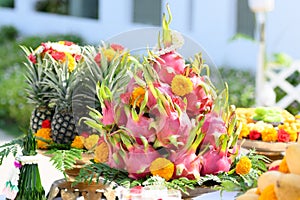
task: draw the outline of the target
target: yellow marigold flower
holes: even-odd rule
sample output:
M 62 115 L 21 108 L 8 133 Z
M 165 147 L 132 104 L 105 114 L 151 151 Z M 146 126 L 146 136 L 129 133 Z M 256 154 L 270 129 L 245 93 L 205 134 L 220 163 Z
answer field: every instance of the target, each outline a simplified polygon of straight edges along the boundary
M 275 188 L 274 184 L 272 184 L 268 186 L 261 192 L 261 194 L 258 199 L 261 200 L 277 200 L 277 199 L 274 188 Z
M 250 130 L 246 123 L 240 123 L 242 124 L 242 128 L 239 136 L 240 139 L 248 136 L 250 132 Z
M 289 173 L 290 172 L 286 161 L 286 157 L 284 155 L 284 157 L 279 165 L 279 171 L 285 173 Z
M 96 147 L 94 152 L 95 156 L 94 157 L 94 161 L 97 163 L 103 163 L 108 161 L 109 153 L 108 145 L 104 142 L 101 143 Z
M 246 156 L 242 156 L 244 157 L 241 157 L 236 166 L 236 173 L 241 175 L 245 175 L 249 173 L 252 167 L 252 165 L 251 160 Z
M 142 87 L 137 87 L 135 88 L 134 88 L 133 92 L 132 92 L 130 100 L 130 104 L 132 105 L 136 104 L 136 106 L 140 107 L 140 106 L 144 99 L 145 93 L 145 89 Z
M 90 150 L 96 147 L 97 144 L 99 139 L 99 136 L 95 134 L 90 135 L 88 138 L 85 138 L 84 143 L 84 147 L 88 150 Z
M 261 133 L 262 133 L 262 140 L 266 142 L 276 142 L 278 137 L 277 132 L 278 131 L 274 128 L 273 127 L 271 128 L 267 127 L 269 128 L 265 128 Z
M 158 158 L 153 161 L 152 162 L 150 166 L 150 171 L 153 176 L 157 175 L 163 178 L 167 181 L 171 179 L 173 175 L 174 171 L 174 164 L 169 160 L 165 158 Z
M 182 75 L 175 75 L 173 79 L 172 78 L 171 87 L 173 93 L 179 96 L 183 96 L 192 92 L 193 88 L 193 84 L 191 80 L 187 77 Z
M 46 140 L 52 140 L 51 137 L 51 128 L 42 128 L 40 129 L 39 129 L 35 135 L 37 137 L 45 139 Z M 37 138 L 37 148 L 40 149 L 46 149 L 48 148 L 48 144 L 45 142 L 41 140 L 40 140 Z
M 85 148 L 84 147 L 84 137 L 82 136 L 75 136 L 75 137 L 71 145 L 71 147 L 81 149 Z
M 115 51 L 112 49 L 107 49 L 103 50 L 103 53 L 106 58 L 108 62 L 111 62 L 116 55 L 116 51 Z

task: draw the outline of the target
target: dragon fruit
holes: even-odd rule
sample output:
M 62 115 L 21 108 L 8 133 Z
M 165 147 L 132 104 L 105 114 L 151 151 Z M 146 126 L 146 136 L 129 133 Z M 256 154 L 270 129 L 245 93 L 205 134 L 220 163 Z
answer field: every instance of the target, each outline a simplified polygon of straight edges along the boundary
M 173 77 L 178 74 L 183 74 L 185 70 L 185 62 L 181 55 L 174 51 L 163 54 L 163 55 L 160 56 L 154 64 L 153 66 L 159 76 L 160 80 L 165 83 L 170 84 L 171 84 Z
M 226 134 L 227 132 L 226 124 L 225 123 L 223 119 L 215 112 L 212 112 L 205 115 L 205 119 L 201 130 L 205 135 L 204 139 L 202 143 L 202 148 L 209 144 L 213 146 L 215 148 L 217 148 L 216 142 L 222 134 Z
M 105 106 L 102 107 L 102 111 L 103 117 L 101 120 L 104 125 L 109 125 L 115 123 L 115 119 L 114 116 L 115 116 L 113 103 L 106 100 L 105 99 L 104 104 Z
M 177 148 L 184 145 L 186 142 L 189 134 L 192 128 L 192 124 L 189 118 L 186 113 L 181 113 L 180 117 L 177 112 L 172 112 L 172 115 L 166 115 L 160 114 L 162 115 L 157 116 L 158 125 L 156 128 L 158 129 L 156 134 L 157 138 L 157 139 L 161 145 L 167 148 Z
M 149 118 L 144 116 L 140 116 L 138 121 L 133 120 L 131 116 L 129 116 L 127 121 L 126 128 L 128 128 L 133 136 L 137 139 L 141 137 L 141 136 L 145 137 L 148 141 L 149 142 L 153 142 L 155 138 L 155 130 L 149 126 L 151 125 L 149 124 L 153 123 L 154 119 L 153 118 Z
M 198 155 L 198 157 L 195 153 L 191 152 L 187 152 L 183 154 L 182 154 L 178 152 L 173 152 L 170 156 L 170 160 L 174 163 L 175 167 L 175 172 L 173 176 L 173 178 L 176 178 L 185 177 L 192 180 L 198 180 L 200 177 L 200 171 L 202 166 L 201 161 L 201 156 Z
M 201 171 L 201 175 L 212 174 L 216 174 L 220 172 L 228 172 L 231 166 L 231 162 L 230 158 L 228 158 L 226 150 L 225 152 L 219 149 L 216 149 L 212 146 L 210 146 L 210 149 L 203 155 L 203 159 L 202 161 L 203 163 Z
M 94 126 L 109 145 L 109 154 L 107 164 L 111 167 L 127 171 L 130 178 L 139 179 L 157 175 L 150 172 L 151 163 L 158 158 L 165 158 L 175 166 L 175 172 L 171 171 L 169 177 L 175 179 L 183 177 L 196 180 L 202 175 L 226 172 L 230 169 L 233 158 L 237 155 L 239 148 L 236 144 L 238 134 L 236 130 L 234 116 L 220 111 L 229 111 L 227 102 L 222 102 L 227 95 L 226 90 L 218 94 L 208 76 L 208 69 L 206 75 L 201 70 L 205 67 L 200 54 L 195 55 L 195 59 L 191 63 L 186 65 L 185 60 L 177 51 L 179 40 L 172 40 L 175 35 L 168 28 L 169 23 L 164 18 L 163 25 L 163 41 L 164 48 L 161 47 L 161 38 L 159 38 L 158 48 L 153 51 L 149 50 L 148 56 L 143 56 L 141 60 L 133 56 L 125 57 L 119 64 L 122 69 L 127 69 L 130 79 L 119 82 L 120 86 L 117 90 L 110 90 L 105 81 L 101 91 L 97 94 L 102 107 L 103 117 L 98 121 L 97 111 L 91 114 L 94 120 L 87 124 L 96 125 Z M 117 79 L 121 78 L 116 74 Z
M 160 157 L 160 154 L 150 146 L 146 148 L 143 147 L 145 146 L 133 146 L 132 148 L 128 149 L 125 160 L 125 165 L 130 177 L 134 179 L 144 178 L 146 176 L 150 174 L 150 172 L 149 168 L 151 164 L 156 158 Z
M 211 96 L 205 92 L 202 85 L 205 84 L 205 83 L 202 78 L 197 76 L 194 76 L 190 78 L 193 84 L 193 91 L 185 96 L 185 97 L 187 100 L 187 113 L 188 113 L 190 117 L 194 117 L 200 114 L 203 114 L 211 110 L 213 104 L 213 100 Z

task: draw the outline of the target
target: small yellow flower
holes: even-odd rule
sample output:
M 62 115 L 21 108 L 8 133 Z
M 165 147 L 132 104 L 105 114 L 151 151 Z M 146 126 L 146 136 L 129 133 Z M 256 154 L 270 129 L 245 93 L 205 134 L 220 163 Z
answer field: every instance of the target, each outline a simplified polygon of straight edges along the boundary
M 193 88 L 193 84 L 191 80 L 187 77 L 182 75 L 176 75 L 172 80 L 171 84 L 171 88 L 173 93 L 179 96 L 183 96 L 192 92 Z
M 97 163 L 104 163 L 108 161 L 109 152 L 108 145 L 104 142 L 101 143 L 96 147 L 94 152 L 95 156 L 94 157 L 94 161 Z
M 112 49 L 107 49 L 103 50 L 103 53 L 106 58 L 108 62 L 111 62 L 116 55 L 116 51 L 115 51 Z
M 174 171 L 174 164 L 169 160 L 165 158 L 158 158 L 153 161 L 152 162 L 150 166 L 150 171 L 153 176 L 157 175 L 163 178 L 167 181 L 171 179 L 173 175 Z
M 145 93 L 145 89 L 141 87 L 137 87 L 135 88 L 134 88 L 133 92 L 132 92 L 130 100 L 130 104 L 132 105 L 136 104 L 136 106 L 140 107 L 140 106 L 144 99 Z
M 262 134 L 262 140 L 266 142 L 276 142 L 278 138 L 277 130 L 276 129 L 272 127 L 273 128 L 266 128 L 261 132 Z
M 68 66 L 68 68 L 69 72 L 73 72 L 74 69 L 76 64 L 75 59 L 70 53 L 65 53 Z
M 274 184 L 272 184 L 266 187 L 265 188 L 262 192 L 261 190 L 261 194 L 258 199 L 261 200 L 277 200 L 277 199 L 274 188 L 275 188 Z
M 37 137 L 45 139 L 46 140 L 51 140 L 51 128 L 43 128 L 39 129 L 35 135 Z M 46 149 L 48 148 L 48 144 L 45 142 L 41 140 L 40 140 L 37 138 L 37 148 L 40 149 Z
M 279 165 L 279 171 L 285 173 L 289 173 L 290 172 L 286 161 L 286 157 L 284 155 L 284 157 Z
M 252 167 L 252 165 L 251 160 L 246 156 L 242 156 L 244 157 L 241 157 L 236 166 L 236 173 L 241 175 L 245 175 L 249 173 Z
M 84 137 L 82 136 L 75 136 L 75 137 L 71 145 L 71 147 L 81 149 L 85 148 L 84 147 L 84 142 L 83 144 L 84 140 Z
M 246 123 L 241 122 L 242 128 L 240 132 L 239 138 L 242 139 L 240 138 L 245 138 L 249 135 L 250 131 L 250 130 Z

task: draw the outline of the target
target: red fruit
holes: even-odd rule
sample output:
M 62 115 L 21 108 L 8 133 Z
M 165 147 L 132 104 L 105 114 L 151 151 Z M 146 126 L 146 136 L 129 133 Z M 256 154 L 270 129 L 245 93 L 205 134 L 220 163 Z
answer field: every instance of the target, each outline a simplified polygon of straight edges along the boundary
M 44 128 L 51 128 L 51 122 L 50 121 L 46 119 L 47 120 L 43 120 L 42 123 L 41 127 Z
M 157 59 L 157 62 L 159 63 L 155 63 L 153 67 L 156 70 L 161 81 L 167 83 L 167 84 L 171 84 L 173 77 L 178 74 L 183 74 L 185 70 L 185 60 L 179 54 L 174 51 L 170 52 L 169 52 L 160 56 L 160 59 Z
M 201 171 L 201 175 L 212 174 L 216 174 L 220 172 L 227 172 L 229 171 L 231 166 L 231 162 L 230 158 L 227 157 L 227 153 L 214 148 L 211 146 L 210 145 L 210 150 L 206 152 L 203 156 L 203 163 Z

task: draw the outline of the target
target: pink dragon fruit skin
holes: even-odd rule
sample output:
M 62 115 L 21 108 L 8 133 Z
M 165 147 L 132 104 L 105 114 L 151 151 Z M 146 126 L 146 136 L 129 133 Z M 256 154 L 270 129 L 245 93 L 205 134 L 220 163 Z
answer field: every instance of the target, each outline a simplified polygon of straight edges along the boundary
M 121 149 L 120 146 L 121 144 L 119 143 L 114 145 L 110 143 L 106 143 L 108 144 L 109 151 L 109 155 L 108 160 L 106 164 L 112 168 L 119 169 L 125 170 L 125 164 L 124 159 L 120 154 Z M 117 159 L 118 159 L 118 161 L 114 160 Z
M 200 178 L 200 171 L 202 166 L 201 163 L 201 157 L 196 155 L 194 152 L 187 152 L 183 154 L 175 151 L 170 155 L 169 159 L 174 163 L 175 167 L 175 171 L 173 175 L 173 178 L 176 178 L 185 177 L 191 180 L 196 180 Z
M 171 82 L 174 76 L 178 74 L 183 74 L 185 67 L 185 61 L 177 52 L 173 51 L 164 54 L 159 57 L 161 58 L 156 61 L 160 64 L 155 63 L 153 67 L 157 72 L 161 81 L 167 83 L 167 84 L 171 84 Z
M 153 118 L 149 118 L 144 116 L 140 116 L 138 121 L 134 121 L 130 115 L 127 120 L 126 128 L 128 128 L 131 132 L 131 134 L 136 138 L 140 138 L 138 137 L 143 136 L 147 138 L 148 142 L 153 142 L 155 138 L 155 132 L 154 128 L 150 128 L 149 130 L 149 126 L 154 120 Z
M 104 125 L 109 125 L 115 123 L 115 119 L 114 116 L 115 116 L 113 103 L 106 100 L 104 100 L 105 107 L 102 108 L 102 110 L 103 118 L 101 120 Z
M 205 119 L 201 129 L 204 134 L 205 132 L 205 136 L 203 141 L 202 142 L 202 148 L 206 146 L 208 144 L 212 145 L 214 148 L 218 148 L 216 146 L 216 142 L 221 135 L 227 133 L 227 129 L 224 120 L 214 112 L 212 112 L 205 115 Z
M 230 158 L 227 157 L 227 153 L 220 150 L 216 149 L 211 146 L 210 145 L 210 149 L 203 155 L 203 163 L 201 171 L 201 175 L 212 174 L 216 174 L 220 172 L 227 172 L 229 171 L 231 166 L 231 162 Z
M 157 139 L 162 145 L 163 146 L 169 148 L 179 148 L 171 144 L 169 138 L 172 136 L 177 136 L 177 142 L 182 143 L 178 145 L 179 147 L 186 143 L 189 134 L 192 128 L 192 124 L 189 118 L 186 113 L 182 112 L 180 116 L 178 116 L 178 113 L 173 111 L 170 115 L 164 116 L 166 115 L 161 114 L 155 118 L 158 122 L 157 132 L 156 133 Z
M 201 82 L 202 84 L 203 80 L 201 77 L 197 76 L 194 76 L 189 79 L 192 81 L 193 85 L 193 91 L 185 96 L 185 97 L 187 100 L 187 113 L 188 113 L 190 117 L 194 117 L 197 115 L 202 114 L 208 111 L 209 109 L 210 111 L 213 104 L 213 101 L 211 97 L 205 93 L 205 91 L 200 84 Z
M 129 177 L 136 179 L 144 178 L 146 176 L 150 174 L 150 168 L 149 170 L 150 165 L 156 158 L 160 157 L 160 154 L 156 151 L 150 146 L 149 146 L 145 149 L 144 150 L 144 146 L 134 146 L 133 148 L 129 149 L 125 159 L 125 163 L 128 174 L 129 172 Z

